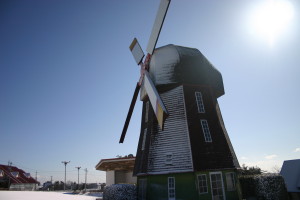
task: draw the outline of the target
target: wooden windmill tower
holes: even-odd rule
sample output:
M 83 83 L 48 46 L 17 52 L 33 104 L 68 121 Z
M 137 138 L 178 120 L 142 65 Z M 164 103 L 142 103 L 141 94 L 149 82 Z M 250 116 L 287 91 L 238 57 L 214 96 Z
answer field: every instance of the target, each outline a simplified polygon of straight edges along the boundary
M 121 137 L 119 143 L 123 142 L 140 87 L 143 104 L 142 118 L 140 136 L 137 152 L 134 173 L 138 178 L 138 199 L 166 199 L 170 200 L 181 199 L 214 199 L 218 200 L 227 199 L 239 199 L 239 190 L 236 172 L 239 165 L 224 125 L 217 99 L 224 94 L 223 80 L 220 72 L 196 49 L 172 45 L 168 45 L 154 49 L 169 5 L 170 0 L 161 0 L 159 10 L 154 25 L 147 49 L 148 55 L 143 63 L 144 54 L 135 38 L 130 47 L 136 61 L 141 67 L 141 78 L 136 87 Z

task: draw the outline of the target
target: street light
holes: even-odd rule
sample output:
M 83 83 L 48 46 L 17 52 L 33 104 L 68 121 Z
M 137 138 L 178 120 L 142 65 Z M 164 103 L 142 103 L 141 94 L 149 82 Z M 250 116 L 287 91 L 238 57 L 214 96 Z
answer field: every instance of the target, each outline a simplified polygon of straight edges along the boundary
M 87 173 L 88 171 L 86 167 L 85 169 L 85 191 L 86 193 L 86 189 L 87 179 Z
M 82 167 L 74 167 L 78 169 L 78 190 L 79 188 L 79 169 Z
M 65 166 L 65 177 L 64 190 L 66 190 L 66 166 L 69 162 L 70 164 L 70 161 L 62 161 L 62 162 Z

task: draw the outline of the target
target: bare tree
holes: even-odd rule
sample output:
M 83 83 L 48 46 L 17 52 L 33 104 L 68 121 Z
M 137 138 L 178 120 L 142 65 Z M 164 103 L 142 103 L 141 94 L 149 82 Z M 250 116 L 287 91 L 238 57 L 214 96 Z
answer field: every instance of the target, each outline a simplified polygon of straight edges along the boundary
M 276 165 L 271 168 L 271 172 L 274 173 L 279 174 L 281 170 L 281 169 L 282 168 L 277 165 Z

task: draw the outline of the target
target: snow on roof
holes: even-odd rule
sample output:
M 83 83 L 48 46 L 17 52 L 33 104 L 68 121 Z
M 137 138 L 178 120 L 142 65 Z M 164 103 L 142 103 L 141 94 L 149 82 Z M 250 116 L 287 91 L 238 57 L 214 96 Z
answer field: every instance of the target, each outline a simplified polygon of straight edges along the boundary
M 224 94 L 224 89 L 222 75 L 209 61 L 198 49 L 179 46 L 177 45 L 170 44 L 165 46 L 157 48 L 154 52 L 151 58 L 150 65 L 149 73 L 153 82 L 156 86 L 172 84 L 187 84 L 206 85 L 211 86 L 214 91 L 216 96 L 219 97 Z
M 283 177 L 284 178 L 288 193 L 289 192 L 300 192 L 300 159 L 296 159 L 298 160 L 290 160 L 284 161 L 282 168 L 280 172 L 280 173 Z

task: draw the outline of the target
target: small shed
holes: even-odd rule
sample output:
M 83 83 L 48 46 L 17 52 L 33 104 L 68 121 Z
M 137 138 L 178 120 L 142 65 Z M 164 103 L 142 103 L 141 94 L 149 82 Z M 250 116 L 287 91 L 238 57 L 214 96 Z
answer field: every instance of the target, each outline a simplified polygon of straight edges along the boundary
M 283 177 L 287 188 L 287 190 L 290 196 L 290 199 L 295 200 L 300 200 L 300 159 L 295 159 L 297 160 L 288 160 L 284 161 L 282 168 L 280 172 L 280 173 Z
M 133 176 L 133 170 L 135 161 L 135 157 L 122 157 L 122 158 L 102 159 L 100 161 L 96 166 L 96 170 L 106 171 L 106 185 L 109 186 L 113 184 L 127 183 L 128 184 L 136 184 L 137 180 L 137 178 Z

